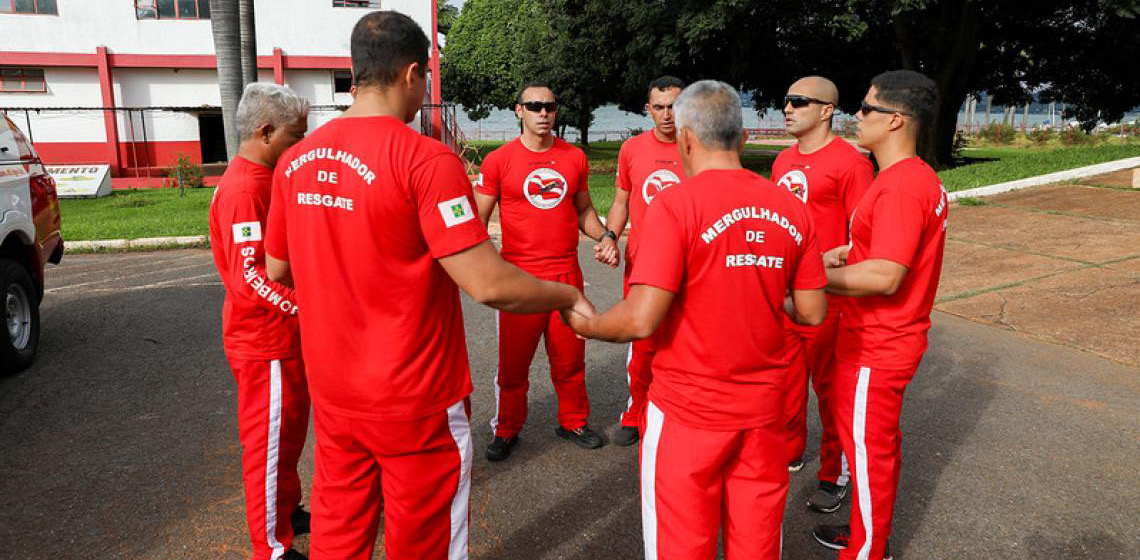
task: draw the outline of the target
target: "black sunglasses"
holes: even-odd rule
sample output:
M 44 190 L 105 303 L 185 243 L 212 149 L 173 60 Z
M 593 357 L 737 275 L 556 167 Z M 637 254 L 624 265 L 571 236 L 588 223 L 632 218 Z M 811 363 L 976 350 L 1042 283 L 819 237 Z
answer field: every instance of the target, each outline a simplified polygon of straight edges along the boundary
M 824 105 L 834 105 L 834 103 L 827 101 L 815 98 L 799 95 L 788 95 L 784 97 L 784 106 L 790 105 L 794 108 L 802 108 L 812 103 L 816 103 Z
M 867 116 L 871 112 L 877 112 L 887 114 L 893 114 L 897 113 L 909 117 L 914 116 L 911 112 L 895 109 L 888 108 L 870 104 L 864 101 L 861 104 L 859 111 L 863 116 Z
M 527 101 L 519 104 L 522 106 L 528 111 L 538 113 L 544 109 L 549 113 L 555 113 L 558 109 L 558 103 L 556 102 Z

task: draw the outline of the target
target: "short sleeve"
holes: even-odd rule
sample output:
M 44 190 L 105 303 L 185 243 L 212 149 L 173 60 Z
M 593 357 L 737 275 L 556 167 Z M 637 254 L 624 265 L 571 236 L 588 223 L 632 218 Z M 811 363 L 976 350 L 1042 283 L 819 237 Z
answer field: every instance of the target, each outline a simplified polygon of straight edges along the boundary
M 284 166 L 278 166 L 273 175 L 269 210 L 266 222 L 266 232 L 264 244 L 265 254 L 278 260 L 289 261 L 287 238 L 287 228 L 286 217 L 288 202 L 288 194 L 289 184 L 283 173 Z M 281 161 L 288 161 L 284 156 Z
M 912 264 L 924 231 L 928 215 L 928 210 L 919 199 L 897 187 L 888 189 L 877 197 L 872 208 L 871 221 L 871 241 L 866 259 L 885 259 L 909 268 Z
M 810 229 L 805 237 L 800 256 L 792 282 L 793 290 L 810 290 L 823 289 L 827 284 L 826 274 L 823 265 L 823 258 L 818 246 L 814 229 Z
M 584 151 L 579 151 L 580 156 L 579 163 L 577 192 L 589 192 L 589 168 L 588 157 Z
M 679 292 L 684 275 L 686 237 L 683 231 L 683 226 L 671 210 L 669 204 L 659 200 L 647 208 L 644 223 L 640 225 L 642 239 L 654 239 L 654 250 L 639 253 L 630 278 L 630 284 L 641 284 L 653 286 L 675 293 Z
M 502 178 L 501 177 L 502 173 L 500 163 L 499 151 L 497 150 L 487 155 L 480 168 L 480 174 L 477 179 L 475 189 L 478 193 L 499 198 Z
M 445 153 L 431 158 L 412 170 L 410 188 L 417 210 L 420 228 L 432 256 L 437 259 L 451 255 L 469 248 L 488 239 L 488 234 L 476 214 L 472 190 L 461 161 L 454 154 Z
M 629 193 L 632 189 L 630 173 L 630 149 L 628 149 L 629 143 L 632 139 L 623 144 L 619 152 L 617 171 L 615 182 L 616 187 Z

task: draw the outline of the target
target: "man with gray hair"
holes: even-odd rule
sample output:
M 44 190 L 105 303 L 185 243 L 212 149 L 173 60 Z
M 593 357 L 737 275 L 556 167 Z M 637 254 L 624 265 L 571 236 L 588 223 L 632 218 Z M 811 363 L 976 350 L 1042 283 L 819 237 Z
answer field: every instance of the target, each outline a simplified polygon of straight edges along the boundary
M 563 312 L 564 318 L 581 336 L 618 342 L 649 337 L 659 328 L 641 452 L 642 521 L 646 558 L 715 558 L 718 532 L 722 530 L 726 559 L 781 557 L 781 527 L 788 484 L 783 428 L 783 317 L 786 313 L 802 324 L 819 324 L 826 315 L 824 268 L 807 209 L 792 194 L 742 167 L 740 155 L 744 142 L 739 94 L 726 83 L 704 80 L 687 87 L 675 101 L 679 156 L 688 179 L 658 194 L 641 224 L 643 239 L 653 239 L 654 250 L 640 254 L 631 275 L 628 297 L 601 316 Z
M 246 86 L 236 114 L 242 144 L 220 180 L 209 210 L 210 241 L 215 263 L 226 290 L 223 311 L 223 346 L 237 384 L 239 437 L 241 444 L 247 520 L 255 560 L 305 558 L 290 547 L 295 534 L 308 532 L 309 514 L 300 508 L 301 488 L 297 466 L 307 433 L 310 401 L 301 357 L 297 305 L 292 289 L 268 280 L 264 265 L 263 233 L 269 209 L 273 169 L 281 154 L 306 134 L 309 102 L 285 86 L 255 83 Z

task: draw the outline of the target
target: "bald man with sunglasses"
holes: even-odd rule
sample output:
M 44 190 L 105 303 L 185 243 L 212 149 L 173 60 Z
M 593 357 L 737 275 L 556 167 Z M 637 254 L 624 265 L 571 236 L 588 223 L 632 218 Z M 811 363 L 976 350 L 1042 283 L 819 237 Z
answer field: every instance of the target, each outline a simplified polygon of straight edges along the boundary
M 839 93 L 834 83 L 823 77 L 807 76 L 791 85 L 784 100 L 785 125 L 788 132 L 797 139 L 796 143 L 779 154 L 773 165 L 772 179 L 780 186 L 786 188 L 805 204 L 816 228 L 819 247 L 825 251 L 848 243 L 848 224 L 858 203 L 873 179 L 873 169 L 869 159 L 831 130 Z M 843 458 L 832 407 L 832 390 L 835 367 L 835 340 L 843 296 L 828 295 L 828 316 L 820 326 L 808 326 L 785 320 L 785 357 L 788 362 L 785 408 L 789 471 L 796 472 L 802 468 L 807 437 L 808 380 L 816 392 L 822 429 L 818 488 L 807 501 L 807 506 L 816 512 L 829 513 L 838 510 L 847 491 L 848 470 Z
M 558 108 L 554 92 L 543 83 L 529 83 L 521 89 L 515 111 L 523 130 L 518 138 L 486 155 L 475 191 L 478 214 L 485 225 L 497 203 L 500 207 L 500 221 L 502 228 L 502 258 L 536 277 L 582 288 L 583 279 L 577 256 L 579 231 L 596 240 L 595 258 L 613 268 L 619 263 L 616 235 L 603 226 L 593 205 L 588 188 L 589 165 L 584 151 L 553 135 Z M 526 418 L 530 366 L 540 338 L 544 340 L 550 364 L 550 373 L 558 403 L 556 434 L 588 450 L 604 446 L 604 440 L 588 426 L 589 404 L 585 382 L 585 344 L 560 319 L 558 313 L 522 314 L 499 312 L 497 319 L 499 359 L 495 382 L 496 414 L 490 425 L 495 434 L 485 453 L 489 461 L 506 460 L 517 443 Z

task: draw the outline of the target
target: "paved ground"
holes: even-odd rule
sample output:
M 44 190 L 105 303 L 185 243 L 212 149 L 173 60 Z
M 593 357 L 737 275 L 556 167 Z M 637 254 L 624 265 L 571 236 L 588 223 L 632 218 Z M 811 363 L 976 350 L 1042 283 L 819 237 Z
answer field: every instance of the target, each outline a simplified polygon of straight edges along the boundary
M 1086 179 L 1080 184 L 1065 184 L 1024 190 L 984 199 L 982 206 L 953 206 L 951 212 L 949 235 L 937 309 L 974 320 L 1091 352 L 1125 364 L 1140 366 L 1140 246 L 1140 190 L 1120 187 L 1131 182 L 1131 170 Z
M 41 356 L 31 370 L 0 381 L 0 556 L 16 559 L 241 559 L 246 553 L 232 380 L 219 347 L 220 288 L 206 250 L 70 256 L 49 272 Z M 1140 377 L 1137 370 L 1096 356 L 936 312 L 931 349 L 908 393 L 903 416 L 904 464 L 893 546 L 897 558 L 1127 559 L 1140 557 L 1135 515 L 1140 496 L 1135 465 L 1140 453 Z M 509 462 L 491 465 L 482 458 L 493 404 L 493 313 L 466 301 L 465 308 L 476 389 L 473 399 L 476 456 L 472 502 L 471 556 L 481 559 L 632 559 L 641 556 L 635 449 L 610 446 L 594 451 L 579 450 L 553 435 L 554 400 L 545 365 L 534 367 L 530 418 L 521 445 Z M 624 400 L 624 346 L 589 343 L 588 378 L 595 426 L 611 430 Z M 813 486 L 814 455 L 805 470 L 793 478 L 786 518 L 786 559 L 834 558 L 807 533 L 812 522 L 846 520 L 847 511 L 826 517 L 809 513 L 802 505 Z M 619 294 L 619 274 L 587 262 L 588 294 L 606 308 Z M 312 476 L 312 454 L 302 457 L 302 476 Z M 963 236 L 968 211 L 951 217 Z M 967 266 L 953 251 L 947 264 Z M 810 437 L 818 438 L 818 423 L 812 418 Z

